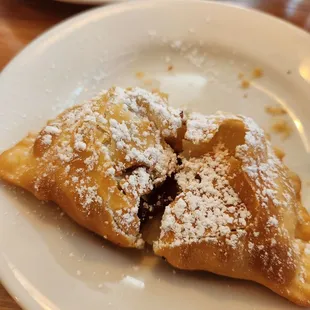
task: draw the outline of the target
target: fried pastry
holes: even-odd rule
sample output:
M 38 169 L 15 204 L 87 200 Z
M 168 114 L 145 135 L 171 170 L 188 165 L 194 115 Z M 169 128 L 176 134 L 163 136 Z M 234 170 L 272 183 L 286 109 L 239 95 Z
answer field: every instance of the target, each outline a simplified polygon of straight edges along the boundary
M 187 118 L 187 127 L 183 142 L 183 151 L 180 155 L 182 164 L 175 176 L 179 189 L 179 193 L 171 204 L 165 208 L 161 223 L 159 239 L 154 242 L 154 251 L 175 267 L 186 270 L 203 270 L 226 276 L 250 280 L 260 283 L 297 304 L 304 306 L 310 306 L 310 218 L 300 201 L 300 182 L 297 176 L 292 174 L 275 154 L 263 131 L 249 118 L 220 113 L 209 116 L 193 113 Z
M 151 93 L 139 88 L 127 89 L 116 87 L 101 94 L 87 103 L 70 108 L 51 121 L 37 134 L 30 134 L 15 146 L 0 155 L 0 178 L 31 192 L 39 199 L 54 201 L 79 224 L 120 246 L 142 248 L 146 242 L 152 245 L 155 253 L 163 257 L 175 267 L 186 270 L 203 270 L 226 276 L 258 282 L 299 305 L 310 306 L 310 216 L 301 203 L 301 180 L 282 163 L 283 152 L 275 151 L 264 133 L 251 118 L 221 113 L 208 116 L 197 113 L 187 113 L 167 106 L 167 95 L 159 93 Z
M 147 194 L 156 186 L 160 184 L 175 170 L 176 156 L 171 147 L 164 141 L 176 139 L 178 130 L 181 125 L 180 111 L 168 107 L 166 95 L 155 93 L 154 94 L 138 88 L 126 89 L 115 87 L 87 103 L 70 108 L 48 123 L 39 134 L 30 134 L 15 146 L 0 155 L 0 177 L 33 193 L 38 199 L 54 201 L 71 217 L 81 225 L 115 243 L 125 247 L 143 247 L 144 242 L 140 233 L 140 220 L 138 216 L 140 197 Z

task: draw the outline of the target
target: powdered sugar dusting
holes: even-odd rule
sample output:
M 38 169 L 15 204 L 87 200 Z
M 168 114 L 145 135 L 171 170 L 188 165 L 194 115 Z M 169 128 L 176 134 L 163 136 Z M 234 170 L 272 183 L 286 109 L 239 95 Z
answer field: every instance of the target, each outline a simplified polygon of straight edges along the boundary
M 220 112 L 216 114 L 207 116 L 197 113 L 187 114 L 187 130 L 184 138 L 194 144 L 209 143 L 219 131 L 222 124 L 229 121 L 233 124 L 238 124 L 236 128 L 241 134 L 244 129 L 244 141 L 236 146 L 235 150 L 218 145 L 217 148 L 222 147 L 197 158 L 182 159 L 183 165 L 180 171 L 175 175 L 182 192 L 175 201 L 166 208 L 162 221 L 162 232 L 159 240 L 156 244 L 155 248 L 179 246 L 184 243 L 203 242 L 216 243 L 224 241 L 226 245 L 236 248 L 240 239 L 246 235 L 250 225 L 251 214 L 230 185 L 228 180 L 234 176 L 228 175 L 229 165 L 229 156 L 233 156 L 235 161 L 240 163 L 240 167 L 247 177 L 259 204 L 264 210 L 264 215 L 261 219 L 264 228 L 269 237 L 268 241 L 271 247 L 276 247 L 278 239 L 274 236 L 288 236 L 289 233 L 280 221 L 282 209 L 280 208 L 275 212 L 269 207 L 271 202 L 275 207 L 295 208 L 293 203 L 298 200 L 286 172 L 286 168 L 275 155 L 273 150 L 264 133 L 252 119 L 243 116 L 227 114 Z M 262 244 L 256 244 L 256 239 L 261 234 L 257 231 L 253 231 L 246 246 L 249 252 L 261 251 L 264 257 L 269 257 L 266 246 Z M 287 264 L 292 264 L 292 254 L 286 258 Z M 287 243 L 288 253 L 292 252 L 289 242 Z M 283 274 L 279 270 L 279 276 L 283 278 Z M 266 258 L 262 263 L 268 262 Z M 170 236 L 166 241 L 165 236 Z M 171 232 L 173 237 L 171 242 Z M 229 130 L 234 131 L 233 127 Z
M 140 167 L 135 170 L 134 171 L 131 175 L 127 177 L 123 183 L 121 183 L 121 186 L 123 190 L 127 193 L 132 193 L 136 198 L 140 196 L 149 193 L 153 188 L 153 184 L 150 175 L 144 167 Z
M 210 141 L 214 136 L 223 122 L 229 120 L 238 120 L 244 124 L 245 130 L 245 143 L 236 147 L 235 153 L 235 157 L 242 161 L 242 168 L 253 181 L 255 181 L 257 198 L 263 206 L 267 208 L 267 203 L 270 199 L 275 206 L 279 206 L 280 202 L 285 207 L 289 206 L 292 200 L 294 193 L 292 185 L 289 179 L 283 175 L 283 165 L 275 154 L 269 142 L 266 138 L 263 130 L 250 118 L 238 115 L 233 115 L 220 112 L 214 115 L 205 116 L 201 114 L 195 113 L 190 114 L 187 120 L 187 131 L 184 138 L 196 144 Z M 279 192 L 278 182 L 281 179 L 283 191 Z
M 98 186 L 94 185 L 95 186 L 88 186 L 84 185 L 85 183 L 81 181 L 81 185 L 76 187 L 78 188 L 76 189 L 79 197 L 80 202 L 82 205 L 84 209 L 86 209 L 90 207 L 95 203 L 102 204 L 103 200 L 102 199 L 98 194 Z
M 185 135 L 185 139 L 187 139 L 197 144 L 203 142 L 207 142 L 213 138 L 215 132 L 218 130 L 219 126 L 212 117 L 208 117 L 199 113 L 191 113 L 191 114 L 187 121 L 187 130 Z
M 166 208 L 161 227 L 161 240 L 168 232 L 173 232 L 174 236 L 174 241 L 169 246 L 178 246 L 184 243 L 189 244 L 195 242 L 200 242 L 204 241 L 213 243 L 220 239 L 226 240 L 226 244 L 234 248 L 236 247 L 240 238 L 246 234 L 244 230 L 251 215 L 228 182 L 227 175 L 229 167 L 227 163 L 227 151 L 220 149 L 216 151 L 215 155 L 207 154 L 200 158 L 183 159 L 183 167 L 180 172 L 176 174 L 176 179 L 183 193 L 177 197 L 175 203 L 173 203 Z M 162 241 L 158 242 L 157 246 L 163 246 Z
M 42 143 L 45 145 L 50 145 L 52 142 L 52 135 L 48 134 L 44 134 L 46 135 L 42 136 Z
M 156 93 L 151 93 L 143 89 L 137 87 L 132 89 L 125 90 L 117 86 L 114 91 L 110 93 L 112 101 L 117 102 L 122 102 L 127 105 L 130 110 L 140 114 L 140 115 L 144 116 L 147 114 L 151 121 L 153 121 L 162 131 L 164 136 L 167 137 L 171 136 L 176 138 L 177 130 L 182 126 L 181 112 L 180 110 L 171 108 L 167 104 L 167 99 L 164 97 Z
M 277 227 L 278 225 L 278 219 L 277 221 L 276 217 L 272 216 L 268 219 L 267 224 L 269 226 L 273 226 Z
M 250 118 L 240 117 L 244 123 L 246 131 L 245 138 L 245 144 L 237 147 L 236 150 L 236 157 L 242 161 L 243 165 L 243 170 L 247 173 L 250 178 L 254 180 L 257 187 L 256 195 L 262 206 L 266 207 L 269 200 L 276 206 L 279 206 L 281 200 L 282 207 L 288 207 L 294 196 L 294 192 L 293 187 L 289 179 L 285 174 L 285 171 L 282 164 L 275 154 L 269 142 L 265 137 L 264 131 Z M 282 191 L 279 191 L 279 182 L 280 182 Z M 251 156 L 254 152 L 255 156 Z
M 61 130 L 55 126 L 49 126 L 51 125 L 47 126 L 46 126 L 44 130 L 44 132 L 48 133 L 49 134 L 57 134 L 61 133 Z
M 221 123 L 226 119 L 237 119 L 237 117 L 233 115 L 229 114 L 223 114 L 220 112 L 214 115 L 204 115 L 200 113 L 191 113 L 187 118 L 187 129 L 185 135 L 185 139 L 186 139 L 196 144 L 208 142 L 212 139 L 219 128 Z
M 54 136 L 56 136 L 60 134 L 61 133 L 61 129 L 58 128 L 57 125 L 53 125 L 55 124 L 51 125 L 48 125 L 42 130 L 40 135 L 41 139 L 41 144 L 42 142 L 43 146 L 48 146 L 52 144 L 53 135 Z
M 118 87 L 102 93 L 84 104 L 68 109 L 47 125 L 38 136 L 37 143 L 40 147 L 40 155 L 37 159 L 39 167 L 43 167 L 45 173 L 37 178 L 34 185 L 35 190 L 40 194 L 42 186 L 55 175 L 66 180 L 62 184 L 68 192 L 72 192 L 75 202 L 87 216 L 97 212 L 104 208 L 110 213 L 114 231 L 127 237 L 129 241 L 140 247 L 144 244 L 139 233 L 138 207 L 141 195 L 149 193 L 155 185 L 164 181 L 166 177 L 173 172 L 176 164 L 176 156 L 173 151 L 163 140 L 163 129 L 168 136 L 174 136 L 181 124 L 180 112 L 167 106 L 167 100 L 159 95 L 150 93 L 141 89 L 123 89 Z M 113 200 L 113 195 L 120 195 L 116 206 Z

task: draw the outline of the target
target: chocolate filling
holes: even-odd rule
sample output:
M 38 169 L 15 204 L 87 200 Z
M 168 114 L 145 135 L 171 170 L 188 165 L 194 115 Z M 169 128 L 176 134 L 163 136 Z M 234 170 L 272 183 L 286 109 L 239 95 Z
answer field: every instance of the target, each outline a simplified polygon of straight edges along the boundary
M 151 219 L 156 215 L 164 212 L 165 207 L 171 203 L 175 198 L 178 194 L 179 190 L 177 183 L 173 175 L 167 178 L 161 185 L 156 188 L 149 194 L 142 197 L 141 198 L 138 214 L 141 221 L 141 229 L 144 224 L 150 219 Z

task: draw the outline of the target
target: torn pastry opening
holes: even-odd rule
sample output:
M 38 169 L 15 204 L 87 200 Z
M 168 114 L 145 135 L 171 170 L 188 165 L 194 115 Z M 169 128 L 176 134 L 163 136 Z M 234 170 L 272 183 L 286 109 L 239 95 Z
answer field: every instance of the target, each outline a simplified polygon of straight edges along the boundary
M 147 195 L 141 197 L 138 215 L 140 219 L 141 223 L 141 228 L 142 237 L 149 245 L 153 245 L 153 241 L 158 240 L 160 233 L 160 226 L 162 217 L 166 206 L 173 202 L 175 198 L 178 194 L 180 190 L 175 179 L 175 173 L 173 175 L 167 178 L 161 185 L 157 187 L 151 192 Z
M 213 187 L 213 190 L 219 191 L 231 185 L 225 183 L 227 180 L 221 184 L 216 184 L 216 177 L 212 180 L 208 180 L 209 175 L 204 175 L 204 168 L 213 164 L 219 166 L 225 164 L 227 169 L 234 169 L 235 175 L 240 167 L 240 165 L 235 157 L 236 147 L 245 143 L 245 130 L 243 122 L 237 119 L 232 120 L 228 119 L 221 122 L 211 138 L 209 131 L 203 134 L 200 141 L 185 138 L 194 134 L 187 131 L 194 130 L 210 130 L 210 127 L 203 128 L 204 124 L 199 124 L 200 120 L 196 122 L 189 118 L 188 120 L 183 120 L 183 124 L 178 136 L 178 142 L 171 146 L 176 146 L 175 152 L 179 152 L 177 163 L 176 172 L 159 187 L 141 200 L 139 211 L 141 222 L 142 237 L 149 244 L 157 243 L 163 233 L 166 219 L 163 219 L 166 207 L 170 208 L 170 205 L 174 205 L 190 192 L 192 196 L 192 200 L 198 201 L 201 197 L 205 195 L 205 191 Z M 233 198 L 229 190 L 223 193 L 230 196 L 226 204 L 228 214 L 238 213 L 237 209 L 238 207 L 242 213 L 245 209 L 240 200 L 237 204 L 237 193 Z M 238 221 L 233 219 L 225 228 L 233 232 L 239 233 L 246 227 L 243 219 Z M 215 173 L 215 169 L 209 169 L 209 173 Z M 194 222 L 187 226 L 195 226 Z M 172 219 L 173 225 L 178 224 Z M 232 164 L 230 168 L 227 166 L 231 162 Z M 206 199 L 203 204 L 209 203 Z M 213 207 L 210 203 L 210 211 Z M 198 211 L 192 210 L 193 214 Z M 193 118 L 197 118 L 196 114 Z M 185 228 L 180 227 L 181 230 Z
M 125 208 L 115 205 L 112 218 L 120 230 L 129 236 L 135 236 L 140 248 L 144 241 L 141 237 L 142 225 L 161 210 L 159 194 L 157 194 L 163 183 L 170 184 L 177 166 L 176 154 L 167 141 L 172 145 L 176 145 L 182 121 L 182 112 L 171 108 L 167 105 L 166 96 L 160 93 L 150 93 L 144 90 L 136 88 L 125 90 L 117 87 L 108 91 L 103 100 L 113 104 L 114 112 L 109 120 L 111 136 L 110 152 L 115 172 L 113 178 L 117 183 L 116 189 L 127 203 Z M 117 115 L 114 107 L 118 105 Z
M 144 130 L 135 135 L 137 130 L 129 130 L 130 137 L 126 141 L 122 141 L 120 137 L 126 133 L 125 123 L 118 120 L 113 120 L 112 139 L 116 141 L 116 153 L 120 147 L 122 152 L 127 151 L 121 164 L 116 163 L 116 172 L 114 177 L 117 182 L 117 189 L 128 201 L 131 211 L 135 212 L 137 225 L 134 231 L 141 243 L 146 240 L 149 244 L 159 230 L 159 226 L 152 225 L 157 221 L 159 222 L 164 211 L 164 207 L 174 200 L 178 190 L 174 176 L 178 168 L 180 159 L 177 159 L 177 154 L 182 151 L 182 140 L 186 131 L 183 112 L 177 109 L 170 108 L 167 104 L 167 98 L 164 94 L 158 93 L 153 94 L 140 89 L 122 89 L 117 87 L 107 92 L 106 101 L 125 105 L 128 110 L 133 113 L 140 124 L 144 119 L 148 125 Z M 126 209 L 114 211 L 114 220 L 119 228 L 129 234 L 133 234 L 131 225 L 127 225 L 130 231 L 121 223 L 128 223 L 128 213 Z M 127 143 L 132 141 L 135 143 L 135 147 L 130 146 L 126 148 Z M 128 126 L 132 127 L 132 118 Z

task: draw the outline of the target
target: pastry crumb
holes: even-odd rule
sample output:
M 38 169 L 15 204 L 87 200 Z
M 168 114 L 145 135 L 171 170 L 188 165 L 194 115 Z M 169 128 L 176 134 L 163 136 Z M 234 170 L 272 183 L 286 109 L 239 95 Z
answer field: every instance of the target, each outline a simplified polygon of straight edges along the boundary
M 243 81 L 242 79 L 241 86 L 241 87 L 245 89 L 249 88 L 250 84 L 250 82 L 249 81 L 244 79 Z
M 252 73 L 252 76 L 255 78 L 259 78 L 263 76 L 263 70 L 259 68 L 255 68 Z
M 135 74 L 137 79 L 143 79 L 145 75 L 145 73 L 140 71 L 137 71 L 139 72 L 135 72 L 137 73 Z
M 284 151 L 281 149 L 277 147 L 273 147 L 275 154 L 281 161 L 285 156 L 286 155 Z
M 292 133 L 292 129 L 288 122 L 288 121 L 281 119 L 275 121 L 271 128 L 273 132 L 273 133 L 281 135 L 283 139 L 286 139 L 290 137 Z
M 266 113 L 271 115 L 274 116 L 278 116 L 287 114 L 287 112 L 283 107 L 279 106 L 272 106 L 269 105 L 265 106 L 265 111 Z

